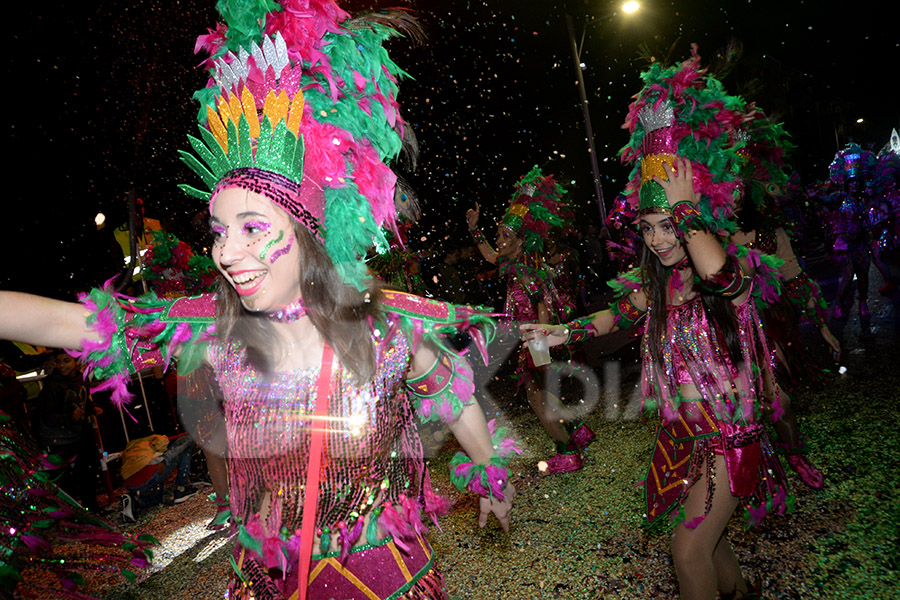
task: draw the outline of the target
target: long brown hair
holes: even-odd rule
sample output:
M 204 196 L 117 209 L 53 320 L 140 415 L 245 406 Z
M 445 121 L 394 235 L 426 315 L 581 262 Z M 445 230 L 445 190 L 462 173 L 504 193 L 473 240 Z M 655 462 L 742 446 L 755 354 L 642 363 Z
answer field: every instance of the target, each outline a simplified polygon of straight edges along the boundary
M 668 300 L 666 294 L 671 269 L 665 267 L 645 243 L 643 247 L 641 261 L 641 285 L 655 309 L 651 311 L 650 319 L 648 323 L 651 355 L 656 362 L 660 361 L 659 343 L 665 338 Z M 743 358 L 739 341 L 738 326 L 733 304 L 728 298 L 707 291 L 701 286 L 696 286 L 707 317 L 711 323 L 721 345 L 728 351 L 732 364 L 739 365 Z
M 323 245 L 300 223 L 292 219 L 293 228 L 299 251 L 301 296 L 312 324 L 334 349 L 343 366 L 351 372 L 360 383 L 368 381 L 375 375 L 376 357 L 369 321 L 383 318 L 379 310 L 380 288 L 374 283 L 366 290 L 360 291 L 344 283 Z M 235 289 L 220 276 L 216 320 L 217 330 L 222 338 L 233 338 L 246 347 L 248 363 L 264 373 L 271 374 L 284 351 L 278 340 L 274 327 L 265 314 L 248 311 L 243 306 Z

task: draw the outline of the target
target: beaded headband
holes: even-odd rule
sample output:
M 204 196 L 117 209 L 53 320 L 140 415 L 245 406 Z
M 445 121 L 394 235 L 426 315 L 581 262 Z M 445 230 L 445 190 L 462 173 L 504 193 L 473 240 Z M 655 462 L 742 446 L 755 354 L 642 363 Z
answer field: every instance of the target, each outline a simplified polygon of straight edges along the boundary
M 352 19 L 331 0 L 286 0 L 254 3 L 217 3 L 225 23 L 198 39 L 197 48 L 212 55 L 205 63 L 211 75 L 208 85 L 193 96 L 200 101 L 200 138 L 188 136 L 194 153 L 180 151 L 181 159 L 199 175 L 209 192 L 186 185 L 179 186 L 190 195 L 204 200 L 224 189 L 238 187 L 262 194 L 285 210 L 321 240 L 344 281 L 362 288 L 368 275 L 363 258 L 373 245 L 380 253 L 389 248 L 385 233 L 397 231 L 398 208 L 395 204 L 397 177 L 386 163 L 397 157 L 409 132 L 399 112 L 397 80 L 406 75 L 389 58 L 382 44 L 400 31 L 415 36 L 421 34 L 415 21 L 403 11 L 382 11 Z

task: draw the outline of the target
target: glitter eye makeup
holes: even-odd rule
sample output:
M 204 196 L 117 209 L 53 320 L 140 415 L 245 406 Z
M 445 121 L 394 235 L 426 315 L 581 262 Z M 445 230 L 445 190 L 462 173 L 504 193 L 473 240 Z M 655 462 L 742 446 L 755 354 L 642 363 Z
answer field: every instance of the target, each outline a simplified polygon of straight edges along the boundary
M 211 225 L 210 228 L 210 234 L 212 235 L 214 243 L 221 243 L 226 235 L 227 231 L 226 227 L 219 225 Z
M 265 258 L 271 248 L 282 240 L 284 236 L 284 231 L 280 230 L 277 238 L 269 241 L 265 246 L 259 256 L 260 260 L 265 260 Z M 274 259 L 271 260 L 274 262 Z
M 252 221 L 253 222 L 248 222 L 243 225 L 243 231 L 248 234 L 264 232 L 268 232 L 271 228 L 271 224 L 266 222 Z
M 287 242 L 286 246 L 277 250 L 273 252 L 269 260 L 270 264 L 274 264 L 277 259 L 286 254 L 291 250 L 293 244 L 294 238 L 293 234 L 291 234 Z

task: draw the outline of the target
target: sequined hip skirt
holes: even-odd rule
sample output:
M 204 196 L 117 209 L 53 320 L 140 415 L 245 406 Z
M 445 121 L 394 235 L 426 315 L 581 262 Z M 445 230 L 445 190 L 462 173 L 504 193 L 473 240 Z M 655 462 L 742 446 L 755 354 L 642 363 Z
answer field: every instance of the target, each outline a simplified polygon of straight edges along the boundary
M 677 419 L 658 428 L 653 452 L 644 484 L 647 524 L 653 526 L 676 507 L 682 507 L 690 488 L 706 470 L 708 486 L 712 486 L 715 480 L 713 469 L 716 455 L 725 457 L 727 489 L 732 495 L 743 499 L 747 519 L 750 524 L 755 524 L 768 512 L 784 512 L 791 509 L 786 477 L 762 424 L 736 425 L 718 419 L 709 403 L 695 399 L 682 399 Z M 709 487 L 706 496 L 711 497 L 713 489 Z
M 422 537 L 407 543 L 404 551 L 389 537 L 374 544 L 368 544 L 352 550 L 342 565 L 339 552 L 314 554 L 310 569 L 307 599 L 314 600 L 449 600 L 445 591 L 441 574 L 433 568 L 432 548 Z M 254 555 L 237 545 L 234 554 L 235 563 L 240 574 L 232 577 L 226 598 L 238 600 L 295 600 L 299 598 L 296 569 L 289 570 L 285 577 L 279 569 L 267 569 Z

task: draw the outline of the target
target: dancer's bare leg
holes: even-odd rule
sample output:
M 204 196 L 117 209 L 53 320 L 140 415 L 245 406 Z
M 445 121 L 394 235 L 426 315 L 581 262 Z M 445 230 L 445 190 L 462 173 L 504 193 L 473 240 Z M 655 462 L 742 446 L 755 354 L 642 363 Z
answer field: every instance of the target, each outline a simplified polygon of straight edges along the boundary
M 228 482 L 227 463 L 225 458 L 220 454 L 213 451 L 209 451 L 204 447 L 204 455 L 206 459 L 208 471 L 217 499 L 224 500 L 228 495 Z
M 684 526 L 705 513 L 707 491 L 707 479 L 705 474 L 693 485 L 685 503 L 686 520 L 674 528 L 671 546 L 672 554 L 679 582 L 681 598 L 685 600 L 716 600 L 717 586 L 725 591 L 746 593 L 747 589 L 736 559 L 724 534 L 728 523 L 740 501 L 730 493 L 724 457 L 715 455 L 715 473 L 717 478 L 710 511 L 702 522 L 694 530 Z
M 569 442 L 569 435 L 564 426 L 562 418 L 556 409 L 560 404 L 560 400 L 554 395 L 546 390 L 543 386 L 543 373 L 535 373 L 526 385 L 526 394 L 530 405 L 547 432 L 554 441 L 565 444 Z

